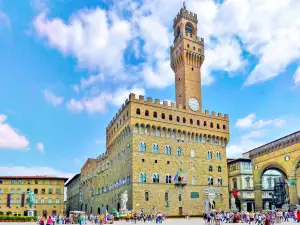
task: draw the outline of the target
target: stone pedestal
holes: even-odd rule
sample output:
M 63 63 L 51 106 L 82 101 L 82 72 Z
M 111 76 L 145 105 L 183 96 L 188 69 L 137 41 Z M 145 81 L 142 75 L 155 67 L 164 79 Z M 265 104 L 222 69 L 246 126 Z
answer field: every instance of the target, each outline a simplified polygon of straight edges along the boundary
M 28 216 L 34 216 L 34 210 L 32 209 L 28 209 Z

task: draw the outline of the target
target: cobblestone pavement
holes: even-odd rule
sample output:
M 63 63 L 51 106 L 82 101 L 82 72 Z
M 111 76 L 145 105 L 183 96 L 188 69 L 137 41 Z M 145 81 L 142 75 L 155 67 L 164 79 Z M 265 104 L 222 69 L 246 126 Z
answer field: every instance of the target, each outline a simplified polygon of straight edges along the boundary
M 183 219 L 170 219 L 168 220 L 163 222 L 162 224 L 173 225 L 204 225 L 204 221 L 201 219 L 193 219 L 189 220 Z M 0 225 L 37 225 L 37 223 L 27 222 L 29 223 L 14 223 L 0 222 Z M 135 224 L 131 222 L 129 223 L 128 223 L 124 221 L 118 221 L 113 224 L 118 225 L 124 225 L 129 224 L 127 225 L 132 225 Z M 285 222 L 281 223 L 277 223 L 274 225 L 295 225 L 298 223 L 292 222 Z M 155 222 L 145 222 L 147 223 L 141 222 L 137 222 L 137 224 L 143 225 L 141 224 L 150 225 L 155 225 Z M 237 225 L 248 225 L 245 223 L 240 223 Z M 229 224 L 224 223 L 220 225 L 231 225 Z M 88 225 L 90 225 L 89 223 Z

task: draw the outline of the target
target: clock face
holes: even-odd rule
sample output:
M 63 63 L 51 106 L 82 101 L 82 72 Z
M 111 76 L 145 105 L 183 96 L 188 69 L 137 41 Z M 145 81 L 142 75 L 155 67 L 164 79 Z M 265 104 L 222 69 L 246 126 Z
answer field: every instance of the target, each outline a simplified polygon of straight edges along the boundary
M 196 111 L 200 110 L 199 109 L 199 102 L 194 98 L 190 98 L 188 104 L 191 110 Z

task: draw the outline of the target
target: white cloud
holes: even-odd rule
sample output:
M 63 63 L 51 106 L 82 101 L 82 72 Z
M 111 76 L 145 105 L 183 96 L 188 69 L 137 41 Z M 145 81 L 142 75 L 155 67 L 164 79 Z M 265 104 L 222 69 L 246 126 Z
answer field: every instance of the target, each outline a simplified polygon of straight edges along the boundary
M 262 128 L 266 126 L 272 125 L 277 127 L 281 127 L 284 125 L 285 121 L 281 119 L 265 120 L 259 120 L 255 121 L 256 115 L 253 113 L 250 114 L 244 118 L 243 118 L 237 120 L 235 125 L 237 128 L 244 129 L 258 129 Z
M 115 74 L 123 69 L 123 53 L 127 46 L 127 42 L 131 39 L 131 32 L 130 23 L 124 20 L 120 20 L 114 13 L 109 14 L 105 11 L 97 7 L 96 9 L 84 10 L 77 12 L 71 16 L 68 23 L 59 18 L 48 19 L 45 12 L 41 13 L 34 21 L 34 25 L 39 35 L 47 40 L 52 47 L 56 48 L 64 54 L 74 56 L 77 60 L 80 67 L 98 71 L 101 70 L 108 70 L 110 73 Z
M 80 87 L 83 89 L 87 87 L 91 86 L 104 80 L 104 76 L 103 74 L 99 74 L 97 75 L 93 75 L 87 78 L 88 79 L 84 79 L 82 78 L 80 83 L 81 83 Z
M 57 106 L 63 103 L 63 97 L 56 96 L 54 93 L 48 90 L 45 90 L 44 92 L 44 96 L 46 100 L 55 106 Z
M 70 173 L 63 172 L 63 171 L 48 167 L 34 167 L 14 166 L 10 167 L 6 166 L 0 166 L 1 175 L 6 176 L 37 176 L 35 175 L 42 176 L 54 176 L 68 178 L 72 178 L 74 174 Z
M 121 88 L 117 90 L 118 91 L 112 93 L 110 92 L 101 92 L 100 94 L 92 96 L 93 97 L 85 97 L 82 99 L 78 100 L 72 99 L 67 103 L 67 107 L 70 111 L 77 112 L 86 111 L 89 113 L 102 113 L 106 112 L 108 105 L 111 104 L 117 106 L 121 106 L 129 96 L 130 93 L 134 93 L 138 95 L 143 95 L 145 94 L 145 90 L 141 88 L 138 88 L 134 87 L 131 89 Z
M 2 24 L 4 26 L 6 26 L 4 27 L 10 28 L 10 19 L 7 14 L 2 11 L 1 10 L 0 8 L 0 28 Z
M 300 85 L 300 66 L 299 66 L 296 71 L 294 75 L 294 83 L 298 85 L 299 83 Z
M 12 149 L 16 150 L 16 149 L 20 150 L 27 151 L 28 149 L 29 142 L 24 135 L 20 134 L 16 129 L 12 128 L 9 124 L 5 123 L 7 116 L 2 114 L 0 114 L 0 149 Z
M 42 154 L 44 151 L 44 144 L 40 142 L 39 141 L 36 145 L 37 150 L 41 152 Z

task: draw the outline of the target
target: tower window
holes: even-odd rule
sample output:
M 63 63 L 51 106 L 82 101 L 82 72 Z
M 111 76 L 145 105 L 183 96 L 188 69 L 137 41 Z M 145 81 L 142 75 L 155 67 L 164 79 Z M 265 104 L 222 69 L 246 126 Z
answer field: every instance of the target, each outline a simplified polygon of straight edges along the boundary
M 190 120 L 190 124 L 192 125 L 193 124 L 193 120 L 191 118 Z
M 201 121 L 197 120 L 197 125 L 200 126 L 200 122 Z
M 194 68 L 192 66 L 192 71 L 194 71 Z
M 178 80 L 180 81 L 180 77 Z
M 186 119 L 187 118 L 183 117 L 183 123 L 186 123 Z
M 173 117 L 172 119 L 172 115 L 169 115 L 169 120 L 172 121 Z
M 202 49 L 198 48 L 198 52 L 201 52 L 201 50 Z
M 163 112 L 161 115 L 162 120 L 163 119 L 165 119 L 165 114 Z
M 149 116 L 149 111 L 147 109 L 145 112 L 145 116 Z
M 217 125 L 217 129 L 220 129 L 220 125 L 218 123 Z
M 186 34 L 190 34 L 191 38 L 193 33 L 194 28 L 192 24 L 188 22 L 186 25 L 185 30 Z
M 140 109 L 138 107 L 136 110 L 136 114 L 139 115 L 140 115 Z
M 177 122 L 180 122 L 180 118 L 181 117 L 177 116 Z
M 194 45 L 193 50 L 196 50 L 195 46 Z
M 189 46 L 191 45 L 187 44 L 187 48 L 191 47 Z
M 223 125 L 223 130 L 226 130 L 226 125 Z
M 204 127 L 207 127 L 207 123 L 208 122 L 204 121 Z
M 214 127 L 212 121 L 210 124 L 210 128 L 213 128 Z
M 154 112 L 153 115 L 154 118 L 157 118 L 157 112 Z

